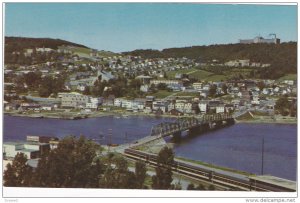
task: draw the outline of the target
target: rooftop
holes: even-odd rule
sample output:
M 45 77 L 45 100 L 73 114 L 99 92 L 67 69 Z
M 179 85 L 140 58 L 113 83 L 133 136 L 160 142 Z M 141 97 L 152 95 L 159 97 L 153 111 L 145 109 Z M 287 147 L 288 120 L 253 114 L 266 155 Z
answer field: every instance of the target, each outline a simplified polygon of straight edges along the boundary
M 3 145 L 15 145 L 13 146 L 18 145 L 22 145 L 25 143 L 17 142 L 4 142 Z
M 18 152 L 37 152 L 40 150 L 30 149 L 24 148 L 20 150 L 15 150 Z

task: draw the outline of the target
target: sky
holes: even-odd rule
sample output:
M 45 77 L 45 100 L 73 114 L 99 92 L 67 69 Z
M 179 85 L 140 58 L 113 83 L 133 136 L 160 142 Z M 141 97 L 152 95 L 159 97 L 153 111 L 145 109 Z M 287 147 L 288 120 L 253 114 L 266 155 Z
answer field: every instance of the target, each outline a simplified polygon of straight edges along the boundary
M 250 39 L 259 35 L 265 38 L 269 38 L 269 33 L 276 33 L 277 37 L 284 41 L 297 41 L 297 6 L 289 5 L 260 5 L 214 4 L 184 3 L 5 3 L 5 24 L 4 28 L 5 36 L 34 37 L 42 37 L 57 38 L 81 44 L 96 49 L 116 52 L 131 51 L 137 49 L 162 49 L 167 48 L 219 44 L 237 43 L 239 39 Z

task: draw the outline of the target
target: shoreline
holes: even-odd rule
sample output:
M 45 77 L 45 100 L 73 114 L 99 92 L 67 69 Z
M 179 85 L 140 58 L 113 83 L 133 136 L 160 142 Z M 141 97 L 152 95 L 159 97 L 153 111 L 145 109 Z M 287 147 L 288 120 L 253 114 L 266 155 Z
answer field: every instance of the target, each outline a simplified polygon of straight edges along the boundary
M 89 114 L 73 114 L 63 116 L 61 115 L 55 114 L 51 115 L 42 113 L 30 114 L 21 114 L 14 112 L 4 112 L 3 115 L 6 115 L 18 117 L 41 118 L 40 119 L 44 118 L 53 119 L 72 120 L 80 119 L 95 118 L 109 116 L 116 116 L 122 118 L 126 118 L 130 116 L 136 116 L 149 117 L 153 117 L 162 118 L 160 117 L 167 118 L 176 118 L 181 117 L 167 114 L 157 115 L 153 114 L 137 113 L 133 113 L 125 112 L 127 113 L 115 112 L 100 112 Z
M 22 114 L 20 114 L 16 112 L 4 112 L 3 115 L 15 116 L 18 117 L 40 118 L 52 119 L 73 120 L 92 118 L 97 118 L 109 116 L 115 116 L 120 117 L 120 119 L 129 117 L 130 116 L 154 117 L 161 118 L 175 118 L 186 117 L 184 116 L 177 116 L 166 114 L 159 115 L 142 113 L 118 112 L 95 112 L 91 114 L 80 114 L 72 113 L 68 115 L 62 115 L 53 113 L 53 115 L 44 113 Z M 241 120 L 235 119 L 236 124 L 237 123 L 251 123 L 256 124 L 260 123 L 265 124 L 297 124 L 298 122 L 296 118 L 276 119 L 276 120 L 269 118 L 271 117 L 265 117 L 267 118 Z
M 298 121 L 296 119 L 294 120 L 288 120 L 290 119 L 285 120 L 283 119 L 279 120 L 263 119 L 258 119 L 256 120 L 236 120 L 235 119 L 236 123 L 241 123 L 258 124 L 293 124 L 297 125 Z

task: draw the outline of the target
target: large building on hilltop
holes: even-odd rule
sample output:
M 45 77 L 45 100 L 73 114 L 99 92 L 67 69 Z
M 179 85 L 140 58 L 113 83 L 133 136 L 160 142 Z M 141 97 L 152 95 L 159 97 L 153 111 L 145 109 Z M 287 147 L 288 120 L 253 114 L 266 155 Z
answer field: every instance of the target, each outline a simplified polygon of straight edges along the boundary
M 275 36 L 277 35 L 274 35 L 274 38 L 268 39 L 266 39 L 260 36 L 258 36 L 253 39 L 241 39 L 240 38 L 239 43 L 244 44 L 251 44 L 255 43 L 253 44 L 261 43 L 276 44 L 280 44 L 280 39 Z

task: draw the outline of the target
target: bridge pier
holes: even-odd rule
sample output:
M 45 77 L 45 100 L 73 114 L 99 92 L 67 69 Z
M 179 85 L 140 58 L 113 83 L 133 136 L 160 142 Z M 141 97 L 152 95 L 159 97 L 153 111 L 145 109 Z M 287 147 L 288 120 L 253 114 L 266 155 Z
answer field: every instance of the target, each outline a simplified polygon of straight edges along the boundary
M 215 124 L 215 129 L 218 129 L 222 127 L 223 126 L 223 122 L 221 121 L 216 121 Z
M 181 131 L 180 131 L 173 133 L 173 138 L 171 138 L 175 141 L 177 141 L 181 139 Z
M 235 122 L 234 118 L 228 118 L 230 119 L 226 119 L 226 125 L 231 125 L 235 124 Z
M 197 127 L 190 128 L 189 131 L 189 135 L 193 135 L 201 133 L 202 129 L 201 126 L 195 126 Z
M 206 132 L 210 130 L 210 127 L 209 123 L 204 123 L 206 124 L 202 124 L 201 127 L 201 132 Z

